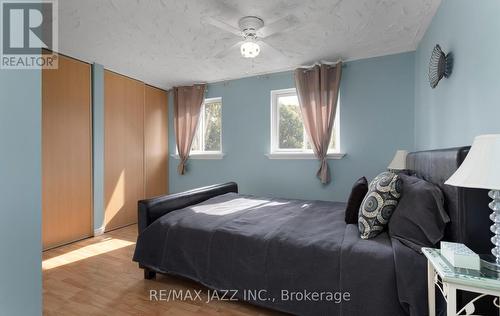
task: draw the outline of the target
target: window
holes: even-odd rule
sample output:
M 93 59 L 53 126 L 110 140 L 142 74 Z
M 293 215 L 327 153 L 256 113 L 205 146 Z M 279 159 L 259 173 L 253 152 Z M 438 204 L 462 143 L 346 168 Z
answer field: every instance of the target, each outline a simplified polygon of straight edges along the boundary
M 299 105 L 296 89 L 292 89 L 276 90 L 271 92 L 271 153 L 270 158 L 314 158 L 313 151 L 304 127 Z M 330 158 L 341 158 L 340 151 L 339 118 L 339 106 L 338 106 L 328 152 Z
M 209 98 L 204 100 L 204 104 L 202 106 L 196 133 L 193 140 L 190 153 L 190 157 L 196 159 L 220 159 L 223 157 L 222 150 L 222 98 Z M 178 158 L 178 154 L 174 156 Z

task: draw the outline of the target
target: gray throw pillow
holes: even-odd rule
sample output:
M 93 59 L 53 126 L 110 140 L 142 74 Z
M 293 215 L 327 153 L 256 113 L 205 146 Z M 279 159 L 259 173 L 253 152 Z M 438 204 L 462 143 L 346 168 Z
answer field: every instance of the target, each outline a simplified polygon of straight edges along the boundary
M 383 172 L 373 179 L 370 184 L 368 192 L 364 198 L 359 211 L 358 227 L 362 239 L 369 239 L 378 235 L 386 226 L 390 218 L 398 203 L 401 192 L 401 180 L 397 174 L 390 172 Z

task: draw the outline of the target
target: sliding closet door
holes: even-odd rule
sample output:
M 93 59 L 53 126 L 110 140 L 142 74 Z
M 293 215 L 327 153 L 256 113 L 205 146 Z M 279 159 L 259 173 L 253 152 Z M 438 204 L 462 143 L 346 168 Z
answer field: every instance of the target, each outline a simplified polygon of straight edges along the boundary
M 146 198 L 167 194 L 168 192 L 168 100 L 166 91 L 145 85 L 145 113 L 144 138 L 145 144 L 144 148 L 145 166 L 145 194 Z
M 132 224 L 137 222 L 137 201 L 144 198 L 144 101 L 145 97 L 143 83 L 109 71 L 105 71 L 104 78 L 105 85 L 104 89 L 105 99 L 105 160 L 104 164 L 105 172 L 105 227 L 106 231 Z
M 44 249 L 81 239 L 92 235 L 92 173 L 91 148 L 92 144 L 91 117 L 91 108 L 90 65 L 64 56 L 59 56 L 59 65 L 58 69 L 42 71 L 42 237 Z

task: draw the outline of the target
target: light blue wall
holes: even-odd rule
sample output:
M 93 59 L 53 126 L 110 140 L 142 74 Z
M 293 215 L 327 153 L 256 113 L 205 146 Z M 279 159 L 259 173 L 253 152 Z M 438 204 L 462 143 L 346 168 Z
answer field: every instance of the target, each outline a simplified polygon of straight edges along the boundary
M 500 1 L 496 0 L 471 1 L 467 0 L 444 0 L 420 44 L 416 53 L 415 107 L 416 149 L 430 149 L 471 144 L 474 136 L 486 133 L 500 133 L 500 90 L 499 85 L 500 63 L 500 43 L 498 39 L 500 28 Z M 430 89 L 427 78 L 428 64 L 431 52 L 435 44 L 440 44 L 445 52 L 452 51 L 454 55 L 454 69 L 450 78 L 442 80 L 436 89 Z
M 341 148 L 348 155 L 341 160 L 329 160 L 332 173 L 332 184 L 325 186 L 321 185 L 315 174 L 319 165 L 316 160 L 269 160 L 265 155 L 270 150 L 270 90 L 294 87 L 292 72 L 287 72 L 247 78 L 220 83 L 209 84 L 207 97 L 223 97 L 223 150 L 227 155 L 221 160 L 189 160 L 187 175 L 179 176 L 176 171 L 178 160 L 170 158 L 170 192 L 177 192 L 196 187 L 233 180 L 239 184 L 241 193 L 308 199 L 335 200 L 346 200 L 354 181 L 361 176 L 372 177 L 384 170 L 397 149 L 414 149 L 414 53 L 401 54 L 349 62 L 343 71 L 340 102 Z M 173 127 L 173 110 L 171 105 L 170 110 L 170 152 L 175 152 L 175 141 Z
M 28 316 L 41 314 L 41 76 L 40 71 L 30 70 L 0 70 L 0 199 L 1 203 L 0 238 L 0 315 L 17 315 Z
M 93 105 L 92 109 L 93 117 L 93 207 L 94 213 L 93 217 L 94 223 L 94 230 L 103 230 L 104 218 L 104 69 L 102 65 L 96 64 L 92 64 L 92 93 Z

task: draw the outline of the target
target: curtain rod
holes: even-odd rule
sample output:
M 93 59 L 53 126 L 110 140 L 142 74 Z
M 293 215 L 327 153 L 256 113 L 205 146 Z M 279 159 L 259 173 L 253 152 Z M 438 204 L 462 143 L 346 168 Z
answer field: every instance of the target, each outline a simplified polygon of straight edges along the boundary
M 328 65 L 335 65 L 341 62 L 343 63 L 342 68 L 345 68 L 346 66 L 342 59 L 338 59 L 336 62 L 322 61 L 315 62 L 314 64 L 310 65 L 302 65 L 297 68 L 311 68 L 317 65 L 325 64 Z

